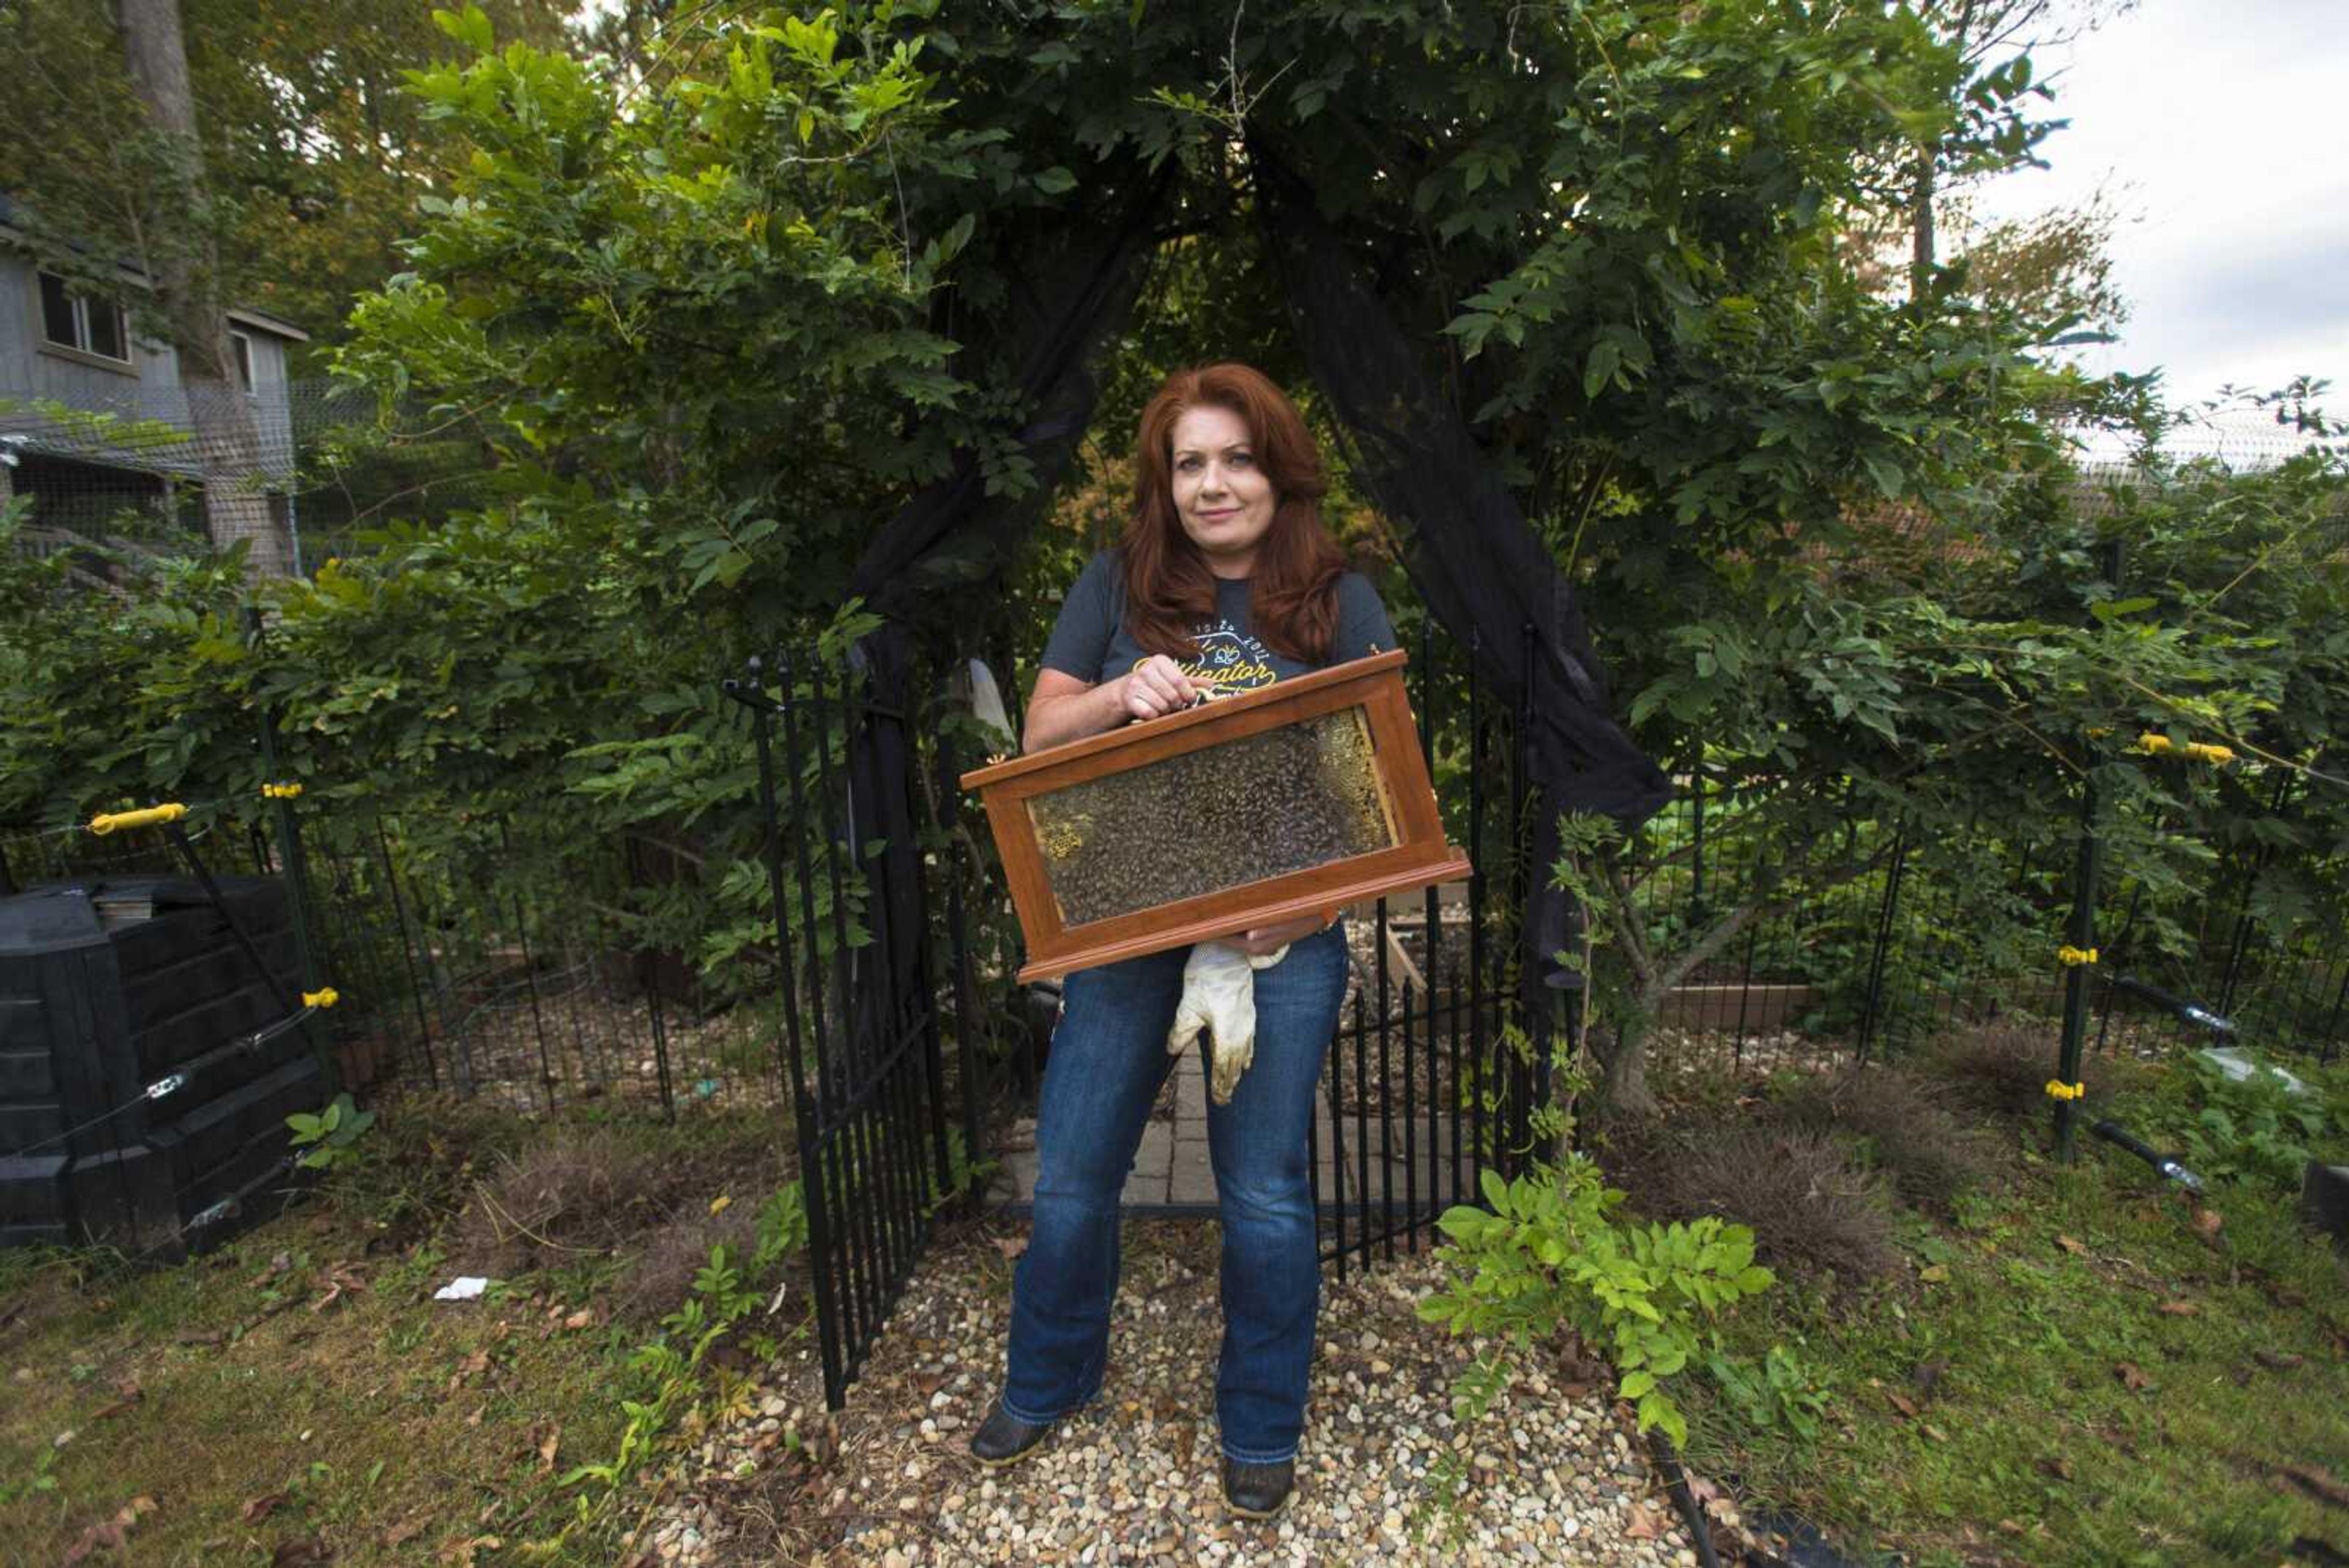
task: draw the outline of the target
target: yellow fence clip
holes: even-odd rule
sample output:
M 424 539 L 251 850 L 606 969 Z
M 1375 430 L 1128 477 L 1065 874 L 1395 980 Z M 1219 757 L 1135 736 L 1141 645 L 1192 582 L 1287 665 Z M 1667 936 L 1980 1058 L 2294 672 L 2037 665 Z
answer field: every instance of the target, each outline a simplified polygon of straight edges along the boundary
M 2094 965 L 2099 961 L 2099 950 L 2093 948 L 2082 949 L 2065 945 L 2058 948 L 2057 957 L 2060 963 L 2066 967 L 2075 967 L 2085 965 Z
M 286 799 L 296 798 L 302 794 L 304 786 L 298 782 L 289 783 L 265 783 L 260 787 L 264 798 Z
M 97 836 L 105 836 L 119 830 L 129 830 L 178 821 L 187 815 L 187 807 L 179 802 L 167 804 L 127 812 L 97 814 L 88 825 L 88 831 Z
M 2085 1098 L 2085 1084 L 2076 1082 L 2068 1084 L 2057 1079 L 2049 1081 L 2045 1086 L 2045 1093 L 2050 1096 L 2062 1101 L 2074 1101 Z
M 2165 734 L 2149 732 L 2139 734 L 2134 749 L 2145 753 L 2158 755 L 2174 753 L 2189 760 L 2223 766 L 2235 760 L 2236 753 L 2228 746 L 2201 742 L 2189 742 L 2181 746 L 2176 744 Z
M 338 1000 L 338 993 L 335 989 L 328 987 L 318 991 L 302 993 L 302 1002 L 305 1007 L 323 1009 L 333 1007 Z

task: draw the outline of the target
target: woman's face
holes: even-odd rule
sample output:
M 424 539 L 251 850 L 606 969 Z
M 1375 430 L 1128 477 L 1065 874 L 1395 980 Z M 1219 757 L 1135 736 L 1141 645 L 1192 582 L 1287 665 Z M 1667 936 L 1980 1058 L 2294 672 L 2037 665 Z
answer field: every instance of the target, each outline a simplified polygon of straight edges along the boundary
M 1245 421 L 1234 411 L 1213 404 L 1189 408 L 1178 418 L 1172 433 L 1171 472 L 1174 505 L 1185 531 L 1219 577 L 1247 576 L 1257 548 L 1272 523 L 1278 498 L 1257 461 L 1253 438 Z

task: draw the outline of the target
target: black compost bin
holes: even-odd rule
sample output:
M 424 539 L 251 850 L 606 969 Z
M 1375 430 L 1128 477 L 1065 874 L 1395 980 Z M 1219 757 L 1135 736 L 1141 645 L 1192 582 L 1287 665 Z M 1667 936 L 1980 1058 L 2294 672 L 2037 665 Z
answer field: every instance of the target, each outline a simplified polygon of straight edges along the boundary
M 325 1099 L 322 1073 L 301 1028 L 254 1044 L 250 1037 L 287 1016 L 281 993 L 299 1005 L 297 948 L 285 888 L 274 878 L 218 877 L 222 898 L 276 977 L 273 988 L 192 878 L 119 877 L 41 888 L 0 900 L 0 1243 L 102 1243 L 167 1260 L 219 1241 L 260 1212 L 291 1179 L 286 1115 L 317 1109 Z

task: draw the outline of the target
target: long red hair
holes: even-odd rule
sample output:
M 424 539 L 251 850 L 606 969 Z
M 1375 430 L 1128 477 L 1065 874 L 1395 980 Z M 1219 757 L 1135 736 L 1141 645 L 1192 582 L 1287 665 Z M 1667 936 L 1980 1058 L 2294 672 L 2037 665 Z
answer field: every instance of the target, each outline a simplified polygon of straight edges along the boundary
M 1295 405 L 1272 381 L 1247 365 L 1226 362 L 1175 372 L 1163 383 L 1141 414 L 1136 441 L 1134 504 L 1120 546 L 1125 573 L 1127 626 L 1143 649 L 1177 658 L 1197 656 L 1191 628 L 1216 616 L 1216 580 L 1204 557 L 1184 529 L 1173 500 L 1172 446 L 1174 428 L 1185 412 L 1197 406 L 1216 406 L 1237 415 L 1249 431 L 1256 460 L 1278 497 L 1274 517 L 1257 550 L 1250 575 L 1252 631 L 1268 648 L 1288 658 L 1318 664 L 1327 659 L 1337 619 L 1337 587 L 1347 561 L 1321 524 L 1319 507 L 1329 485 L 1318 448 Z

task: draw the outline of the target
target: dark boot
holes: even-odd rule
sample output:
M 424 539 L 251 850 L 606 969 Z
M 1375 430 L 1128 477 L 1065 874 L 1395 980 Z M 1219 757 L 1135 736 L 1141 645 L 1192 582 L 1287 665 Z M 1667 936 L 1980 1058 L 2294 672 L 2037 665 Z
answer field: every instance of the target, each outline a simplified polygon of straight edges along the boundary
M 1002 1467 L 1014 1463 L 1034 1449 L 1052 1430 L 1054 1423 L 1030 1424 L 1006 1413 L 999 1400 L 970 1439 L 968 1449 L 973 1457 L 989 1467 Z
M 1226 1458 L 1222 1462 L 1222 1482 L 1227 1503 L 1236 1513 L 1247 1518 L 1267 1519 L 1279 1511 L 1291 1495 L 1294 1480 L 1294 1459 L 1266 1464 L 1246 1463 Z

